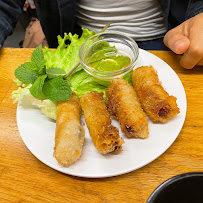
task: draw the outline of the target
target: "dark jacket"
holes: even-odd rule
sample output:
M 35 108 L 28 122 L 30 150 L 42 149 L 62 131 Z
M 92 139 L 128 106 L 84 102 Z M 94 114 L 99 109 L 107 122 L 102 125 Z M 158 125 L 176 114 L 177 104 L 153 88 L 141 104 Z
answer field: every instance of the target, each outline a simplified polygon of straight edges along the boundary
M 35 0 L 35 4 L 37 9 L 37 13 L 47 40 L 50 47 L 57 47 L 57 35 L 63 36 L 64 32 L 69 32 L 76 33 L 80 35 L 81 30 L 75 22 L 76 8 L 76 0 Z M 202 12 L 203 12 L 203 0 L 159 0 L 163 13 L 165 23 L 167 30 L 168 30 L 178 25 L 184 21 Z M 22 10 L 25 0 L 4 0 L 0 2 L 0 47 L 2 46 L 4 41 L 8 36 L 12 34 L 14 28 L 22 12 Z

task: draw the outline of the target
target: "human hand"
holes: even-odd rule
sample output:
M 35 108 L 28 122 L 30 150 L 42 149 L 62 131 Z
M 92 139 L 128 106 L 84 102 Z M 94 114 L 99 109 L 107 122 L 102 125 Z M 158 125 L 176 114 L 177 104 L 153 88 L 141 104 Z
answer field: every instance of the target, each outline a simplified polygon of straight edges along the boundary
M 164 44 L 174 52 L 174 53 L 179 54 L 183 54 L 180 61 L 180 65 L 185 68 L 187 69 L 191 69 L 196 65 L 203 65 L 203 13 L 201 13 L 192 18 L 189 19 L 181 24 L 175 28 L 167 32 L 164 38 Z

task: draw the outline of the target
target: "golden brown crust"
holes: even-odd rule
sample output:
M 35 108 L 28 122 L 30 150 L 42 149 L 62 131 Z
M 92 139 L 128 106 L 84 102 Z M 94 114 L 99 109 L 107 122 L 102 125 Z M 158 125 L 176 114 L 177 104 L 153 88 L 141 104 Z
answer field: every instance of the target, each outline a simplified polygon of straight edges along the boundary
M 153 67 L 151 66 L 143 66 L 134 70 L 131 76 L 134 88 L 136 91 L 140 102 L 143 108 L 152 121 L 157 122 L 165 122 L 169 120 L 175 116 L 180 112 L 178 106 L 177 108 L 176 99 L 174 96 L 169 96 L 169 94 L 165 91 L 160 82 L 157 73 Z
M 80 124 L 81 107 L 79 102 L 79 98 L 77 97 L 75 93 L 73 93 L 70 99 L 71 100 L 61 102 L 58 104 L 57 113 L 56 126 L 55 139 L 54 156 L 57 160 L 59 164 L 64 166 L 68 166 L 76 161 L 80 158 L 82 150 L 82 146 L 84 141 L 84 130 Z
M 148 137 L 149 132 L 148 131 L 148 124 L 146 115 L 143 111 L 139 102 L 137 98 L 137 96 L 133 88 L 128 82 L 121 78 L 117 78 L 119 79 L 113 79 L 111 82 L 110 86 L 106 89 L 107 103 L 108 108 L 112 115 L 114 115 L 117 119 L 121 126 L 122 131 L 126 136 L 131 137 L 135 137 L 144 138 Z
M 103 154 L 106 154 L 110 152 L 114 152 L 118 153 L 121 149 L 123 143 L 124 143 L 123 139 L 119 137 L 119 132 L 117 128 L 111 125 L 111 121 L 109 112 L 107 110 L 104 99 L 103 98 L 103 93 L 91 92 L 82 96 L 81 101 L 81 105 L 83 110 L 86 123 L 89 130 L 90 135 L 97 150 Z

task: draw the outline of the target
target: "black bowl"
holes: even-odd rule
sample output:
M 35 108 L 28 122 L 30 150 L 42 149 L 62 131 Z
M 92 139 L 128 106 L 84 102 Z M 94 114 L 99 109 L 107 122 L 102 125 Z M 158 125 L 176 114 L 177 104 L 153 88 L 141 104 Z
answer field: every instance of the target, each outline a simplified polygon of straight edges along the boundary
M 189 173 L 186 173 L 175 176 L 167 180 L 157 187 L 150 196 L 147 201 L 147 203 L 203 203 L 203 172 L 193 172 Z

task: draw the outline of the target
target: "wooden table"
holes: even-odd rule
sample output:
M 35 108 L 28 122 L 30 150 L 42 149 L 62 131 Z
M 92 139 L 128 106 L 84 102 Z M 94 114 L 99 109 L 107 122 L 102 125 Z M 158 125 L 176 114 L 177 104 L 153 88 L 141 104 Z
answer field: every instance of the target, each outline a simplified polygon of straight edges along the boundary
M 101 179 L 93 179 L 79 178 L 63 174 L 47 166 L 34 157 L 24 144 L 19 134 L 16 122 L 16 109 L 17 105 L 12 103 L 11 92 L 17 88 L 13 83 L 14 71 L 19 65 L 29 60 L 33 49 L 15 49 L 5 48 L 0 51 L 0 202 L 68 202 L 72 203 L 81 202 L 138 202 L 144 203 L 152 192 L 160 183 L 173 176 L 182 173 L 196 171 L 203 171 L 203 68 L 197 67 L 192 70 L 186 70 L 180 67 L 179 62 L 179 57 L 171 52 L 157 51 L 150 51 L 169 64 L 177 73 L 183 84 L 186 92 L 188 105 L 186 119 L 182 130 L 174 143 L 164 154 L 154 161 L 141 169 L 122 175 L 116 177 Z

